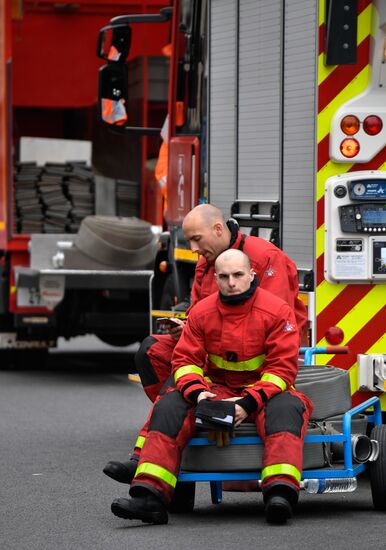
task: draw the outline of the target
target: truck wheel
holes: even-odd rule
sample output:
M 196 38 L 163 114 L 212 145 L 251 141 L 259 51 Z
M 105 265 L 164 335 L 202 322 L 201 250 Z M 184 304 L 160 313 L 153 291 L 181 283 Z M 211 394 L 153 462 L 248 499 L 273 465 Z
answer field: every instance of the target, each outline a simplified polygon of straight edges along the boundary
M 146 335 L 138 335 L 138 337 L 134 336 L 126 335 L 106 335 L 108 334 L 103 335 L 97 334 L 97 336 L 100 340 L 109 345 L 119 347 L 125 347 L 130 345 L 134 343 L 142 341 Z
M 369 467 L 371 490 L 374 507 L 378 510 L 386 510 L 386 425 L 379 425 L 374 427 L 371 433 L 371 439 L 377 440 L 379 444 L 379 455 L 376 461 L 369 463 Z
M 195 482 L 177 482 L 174 493 L 172 501 L 170 505 L 170 513 L 187 513 L 193 511 L 194 507 L 195 495 Z

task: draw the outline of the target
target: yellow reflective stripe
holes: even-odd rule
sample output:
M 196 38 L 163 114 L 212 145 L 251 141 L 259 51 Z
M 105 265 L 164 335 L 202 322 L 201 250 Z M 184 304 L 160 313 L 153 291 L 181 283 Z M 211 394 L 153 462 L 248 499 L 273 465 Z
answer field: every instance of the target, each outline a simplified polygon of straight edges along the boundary
M 344 340 L 344 344 L 354 338 L 357 333 L 383 308 L 386 302 L 386 297 L 385 290 L 382 285 L 373 285 L 373 288 L 359 301 L 355 305 L 347 314 L 342 317 L 336 325 L 343 330 L 345 336 Z M 328 342 L 323 337 L 320 346 L 329 346 Z
M 168 484 L 174 488 L 177 482 L 177 478 L 170 472 L 164 468 L 154 464 L 150 463 L 142 463 L 137 467 L 135 478 L 137 478 L 139 474 L 147 474 L 160 479 Z
M 257 370 L 264 363 L 265 359 L 265 355 L 263 354 L 246 361 L 234 362 L 227 361 L 219 356 L 213 354 L 209 354 L 208 357 L 211 362 L 219 368 L 232 371 L 248 371 Z
M 370 76 L 370 65 L 367 65 L 358 73 L 350 84 L 350 86 L 347 86 L 338 94 L 335 97 L 318 115 L 318 120 L 317 141 L 318 143 L 328 135 L 331 121 L 338 108 L 353 97 L 358 95 L 365 90 L 368 84 Z
M 139 436 L 136 441 L 135 446 L 135 447 L 140 448 L 142 448 L 145 442 L 145 437 L 141 436 Z
M 318 292 L 316 304 L 316 315 L 319 315 L 339 294 L 345 289 L 347 285 L 339 284 L 330 284 L 325 280 L 319 284 L 317 288 Z
M 152 310 L 151 312 L 151 316 L 156 318 L 159 317 L 174 317 L 182 320 L 186 319 L 186 315 L 185 312 L 177 312 L 165 310 Z
M 207 381 L 208 383 L 212 383 L 212 380 L 207 376 L 204 377 L 205 381 Z
M 270 477 L 276 475 L 289 475 L 295 478 L 299 483 L 301 479 L 301 472 L 291 464 L 283 464 L 277 464 L 265 467 L 262 471 L 261 476 L 262 482 L 266 477 Z
M 324 251 L 325 230 L 325 227 L 323 223 L 316 231 L 316 257 L 318 258 Z
M 261 376 L 261 381 L 269 382 L 272 383 L 277 386 L 283 391 L 285 391 L 287 387 L 287 385 L 285 381 L 281 378 L 273 374 L 272 374 L 266 373 L 268 374 L 263 374 L 262 378 Z
M 358 17 L 357 26 L 357 44 L 358 46 L 371 32 L 372 7 L 370 3 L 369 6 L 364 10 L 361 13 Z M 337 67 L 337 65 L 329 66 L 325 66 L 325 54 L 324 52 L 319 55 L 318 62 L 318 77 L 319 75 L 318 84 L 320 85 Z M 320 17 L 321 21 L 320 24 L 324 23 L 325 13 L 326 13 L 325 8 L 320 5 Z
M 187 374 L 195 373 L 200 375 L 200 376 L 204 377 L 204 374 L 203 369 L 194 365 L 186 365 L 188 366 L 180 367 L 174 374 L 174 380 L 175 382 L 181 377 Z

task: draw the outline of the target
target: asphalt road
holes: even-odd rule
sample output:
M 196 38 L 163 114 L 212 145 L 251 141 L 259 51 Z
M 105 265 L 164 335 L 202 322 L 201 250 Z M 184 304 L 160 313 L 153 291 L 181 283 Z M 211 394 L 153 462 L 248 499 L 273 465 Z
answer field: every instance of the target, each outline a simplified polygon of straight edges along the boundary
M 384 513 L 374 511 L 367 478 L 359 478 L 359 488 L 355 493 L 332 495 L 301 495 L 296 517 L 287 526 L 271 526 L 265 523 L 261 493 L 224 493 L 223 504 L 211 505 L 208 483 L 199 484 L 194 512 L 186 515 L 170 515 L 168 526 L 153 526 L 117 518 L 110 511 L 110 503 L 115 497 L 127 495 L 127 488 L 103 475 L 102 468 L 109 459 L 124 460 L 148 411 L 149 403 L 138 383 L 128 381 L 127 372 L 133 370 L 132 353 L 119 354 L 101 353 L 95 354 L 54 353 L 47 365 L 26 369 L 23 365 L 0 371 L 0 434 L 1 456 L 0 483 L 0 550 L 88 550 L 155 549 L 174 548 L 178 550 L 252 548 L 296 550 L 343 548 L 386 550 L 386 518 Z

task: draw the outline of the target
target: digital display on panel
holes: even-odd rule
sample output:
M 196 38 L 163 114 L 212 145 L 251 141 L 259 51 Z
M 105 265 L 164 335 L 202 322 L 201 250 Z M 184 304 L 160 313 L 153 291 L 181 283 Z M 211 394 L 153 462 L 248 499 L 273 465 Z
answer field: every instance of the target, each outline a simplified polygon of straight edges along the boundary
M 362 221 L 364 224 L 375 225 L 386 225 L 386 209 L 369 209 L 363 208 L 361 213 L 362 215 Z
M 386 279 L 386 241 L 374 241 L 373 244 L 373 275 L 383 275 Z

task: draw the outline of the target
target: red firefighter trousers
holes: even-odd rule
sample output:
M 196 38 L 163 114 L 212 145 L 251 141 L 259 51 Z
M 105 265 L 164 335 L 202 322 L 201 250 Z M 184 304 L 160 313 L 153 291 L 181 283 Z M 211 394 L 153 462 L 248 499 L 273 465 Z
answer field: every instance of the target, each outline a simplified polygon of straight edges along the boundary
M 168 334 L 166 335 L 151 335 L 144 339 L 135 356 L 135 363 L 145 392 L 151 401 L 155 401 L 165 382 L 171 374 L 171 362 L 172 354 L 177 342 Z
M 130 495 L 136 496 L 140 487 L 147 488 L 168 505 L 172 498 L 180 467 L 182 452 L 188 441 L 196 432 L 194 411 L 195 407 L 185 401 L 177 390 L 170 388 L 164 395 L 159 397 L 153 407 L 149 421 L 147 437 L 141 451 L 137 471 L 131 486 Z M 264 493 L 273 483 L 286 483 L 298 490 L 302 469 L 303 443 L 309 417 L 313 408 L 311 401 L 301 393 L 290 390 L 279 394 L 270 399 L 261 410 L 249 416 L 246 421 L 256 423 L 257 430 L 264 443 L 262 478 L 262 488 Z M 214 384 L 211 388 L 217 399 L 239 396 L 242 390 L 238 391 L 225 386 Z

